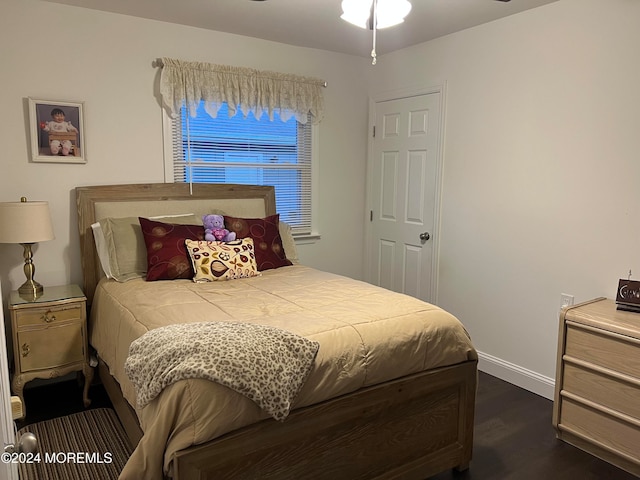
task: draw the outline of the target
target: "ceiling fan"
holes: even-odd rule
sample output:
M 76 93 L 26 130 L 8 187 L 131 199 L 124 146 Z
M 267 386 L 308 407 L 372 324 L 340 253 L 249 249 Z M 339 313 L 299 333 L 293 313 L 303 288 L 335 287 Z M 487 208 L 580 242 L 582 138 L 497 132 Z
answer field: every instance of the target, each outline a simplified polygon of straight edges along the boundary
M 402 23 L 411 10 L 412 6 L 409 0 L 342 0 L 342 19 L 359 27 L 371 30 L 373 31 L 373 48 L 371 53 L 373 66 L 377 63 L 376 44 L 376 34 L 378 29 L 387 28 Z M 495 0 L 506 3 L 511 0 Z

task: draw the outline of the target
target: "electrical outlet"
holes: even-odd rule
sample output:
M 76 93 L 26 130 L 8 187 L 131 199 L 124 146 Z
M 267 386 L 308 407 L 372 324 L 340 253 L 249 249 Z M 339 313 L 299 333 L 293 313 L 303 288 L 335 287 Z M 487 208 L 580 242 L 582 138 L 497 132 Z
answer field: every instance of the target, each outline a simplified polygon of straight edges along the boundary
M 560 309 L 574 304 L 574 297 L 575 296 L 563 293 L 561 295 L 560 305 Z

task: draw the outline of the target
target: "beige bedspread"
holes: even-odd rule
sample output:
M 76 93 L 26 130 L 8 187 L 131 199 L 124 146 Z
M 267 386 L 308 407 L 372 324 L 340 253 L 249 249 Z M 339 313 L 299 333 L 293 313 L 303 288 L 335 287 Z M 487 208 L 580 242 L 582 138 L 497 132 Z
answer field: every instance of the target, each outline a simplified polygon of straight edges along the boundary
M 124 283 L 104 279 L 97 288 L 91 313 L 90 334 L 91 343 L 109 367 L 112 375 L 119 381 L 126 399 L 135 407 L 136 391 L 123 370 L 130 343 L 151 329 L 180 322 L 232 321 L 253 323 L 277 327 L 321 343 L 314 366 L 292 408 L 301 407 L 419 371 L 477 359 L 477 355 L 463 326 L 455 317 L 436 306 L 365 283 L 298 265 L 263 272 L 260 277 L 202 284 L 184 280 L 149 282 L 137 279 Z M 170 475 L 172 457 L 175 452 L 268 417 L 254 402 L 224 386 L 203 379 L 188 379 L 171 385 L 138 413 L 144 435 L 121 475 L 121 479 L 159 479 L 163 473 Z

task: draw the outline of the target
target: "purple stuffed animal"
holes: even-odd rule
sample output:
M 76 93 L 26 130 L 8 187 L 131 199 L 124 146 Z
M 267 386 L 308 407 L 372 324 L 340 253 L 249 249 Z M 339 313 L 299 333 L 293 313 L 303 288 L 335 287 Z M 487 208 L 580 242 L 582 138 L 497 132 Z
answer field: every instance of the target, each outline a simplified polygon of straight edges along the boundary
M 231 232 L 225 228 L 223 215 L 209 214 L 202 217 L 205 233 L 205 240 L 210 241 L 222 241 L 226 242 L 236 240 L 236 232 Z

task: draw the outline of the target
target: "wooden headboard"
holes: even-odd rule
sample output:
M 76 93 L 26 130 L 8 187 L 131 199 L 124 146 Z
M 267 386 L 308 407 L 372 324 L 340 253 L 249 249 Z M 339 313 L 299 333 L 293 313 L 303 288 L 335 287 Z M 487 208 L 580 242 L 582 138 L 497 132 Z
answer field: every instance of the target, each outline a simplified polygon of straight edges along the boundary
M 222 212 L 229 215 L 253 218 L 260 218 L 276 213 L 275 192 L 273 187 L 231 184 L 193 184 L 191 190 L 189 184 L 179 183 L 156 183 L 152 184 L 131 184 L 76 187 L 76 193 L 84 291 L 90 304 L 98 282 L 103 275 L 95 246 L 91 225 L 102 218 L 110 217 L 153 216 L 187 213 L 201 214 Z

